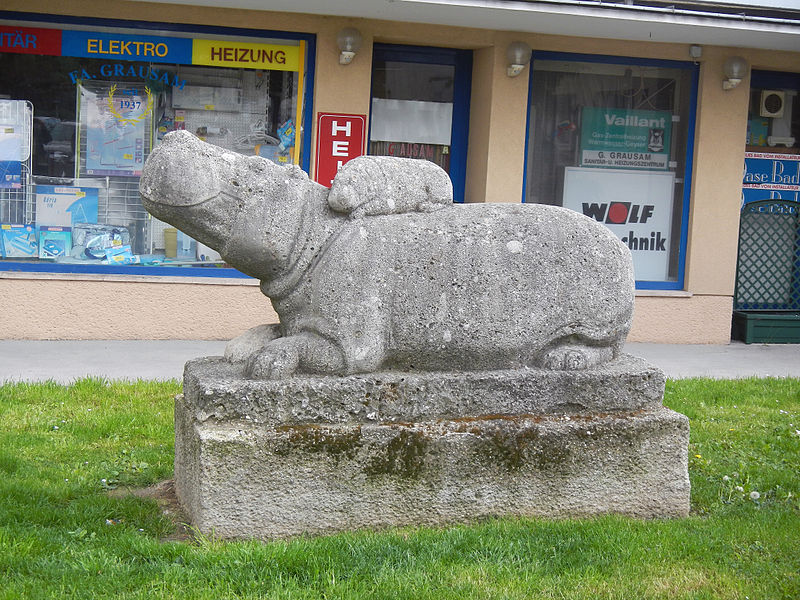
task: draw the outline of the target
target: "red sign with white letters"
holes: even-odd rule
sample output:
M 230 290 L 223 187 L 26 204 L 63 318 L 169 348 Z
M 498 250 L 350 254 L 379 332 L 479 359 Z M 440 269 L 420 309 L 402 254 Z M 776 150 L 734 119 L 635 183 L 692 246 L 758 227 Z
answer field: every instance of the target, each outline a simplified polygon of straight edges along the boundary
M 329 187 L 341 166 L 349 160 L 364 153 L 366 126 L 366 115 L 329 113 L 317 113 L 317 138 L 315 180 L 324 186 Z
M 0 52 L 61 56 L 62 31 L 55 29 L 34 28 L 22 27 L 0 26 Z

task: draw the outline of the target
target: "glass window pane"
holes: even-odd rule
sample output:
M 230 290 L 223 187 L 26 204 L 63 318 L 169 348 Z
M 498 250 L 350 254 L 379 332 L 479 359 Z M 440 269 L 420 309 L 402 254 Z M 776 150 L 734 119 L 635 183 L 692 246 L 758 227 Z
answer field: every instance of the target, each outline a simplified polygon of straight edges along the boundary
M 248 49 L 237 54 L 249 59 L 295 54 L 299 41 L 228 38 L 205 41 L 212 48 L 211 63 L 189 54 L 185 64 L 129 60 L 120 57 L 86 58 L 81 45 L 61 45 L 78 56 L 44 56 L 0 52 L 0 169 L 7 172 L 0 183 L 0 260 L 91 266 L 224 266 L 218 254 L 168 225 L 149 216 L 141 204 L 138 186 L 143 165 L 152 148 L 170 131 L 184 129 L 213 144 L 245 154 L 258 155 L 281 164 L 302 163 L 302 148 L 297 133 L 303 82 L 300 71 L 240 66 L 213 66 L 214 44 L 221 44 L 228 50 L 217 50 L 217 58 L 232 56 L 236 48 Z M 93 50 L 115 48 L 120 55 L 121 40 L 131 40 L 125 48 L 135 48 L 141 33 L 109 28 L 102 32 L 82 32 L 80 27 L 62 32 L 55 27 L 30 31 L 30 35 L 76 34 L 75 39 L 88 36 Z M 193 40 L 185 37 L 160 38 L 164 48 Z M 194 275 L 199 273 L 183 269 L 175 273 Z
M 370 142 L 369 154 L 428 159 L 449 172 L 455 73 L 455 66 L 449 65 L 405 62 L 376 59 L 373 64 L 373 73 Z
M 691 70 L 644 64 L 617 64 L 539 59 L 533 61 L 528 152 L 526 201 L 569 207 L 604 223 L 626 243 L 633 253 L 636 276 L 639 281 L 678 282 L 680 269 L 680 248 L 685 180 L 684 175 L 691 92 Z

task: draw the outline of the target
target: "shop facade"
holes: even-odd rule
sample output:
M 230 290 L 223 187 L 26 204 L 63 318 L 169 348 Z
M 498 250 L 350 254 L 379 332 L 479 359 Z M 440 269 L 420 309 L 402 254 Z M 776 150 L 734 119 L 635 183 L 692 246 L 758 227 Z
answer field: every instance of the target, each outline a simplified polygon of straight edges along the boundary
M 228 267 L 213 250 L 146 214 L 138 198 L 138 179 L 148 154 L 168 131 L 183 129 L 226 149 L 300 167 L 325 186 L 341 163 L 364 152 L 432 160 L 450 173 L 456 202 L 535 202 L 565 206 L 607 224 L 632 250 L 637 281 L 636 315 L 629 340 L 668 343 L 726 343 L 731 335 L 740 214 L 743 203 L 775 197 L 797 204 L 800 176 L 791 171 L 800 148 L 800 106 L 792 103 L 800 84 L 800 24 L 784 23 L 797 49 L 754 43 L 749 47 L 668 41 L 645 41 L 405 21 L 137 2 L 79 2 L 54 10 L 49 2 L 12 0 L 0 17 L 0 170 L 0 303 L 4 312 L 0 337 L 14 339 L 224 339 L 277 317 L 255 281 Z M 781 154 L 780 173 L 768 173 L 760 188 L 742 176 L 746 154 L 751 161 Z M 764 116 L 763 92 L 778 92 L 785 108 L 780 116 Z M 734 88 L 723 66 L 737 56 L 746 67 Z

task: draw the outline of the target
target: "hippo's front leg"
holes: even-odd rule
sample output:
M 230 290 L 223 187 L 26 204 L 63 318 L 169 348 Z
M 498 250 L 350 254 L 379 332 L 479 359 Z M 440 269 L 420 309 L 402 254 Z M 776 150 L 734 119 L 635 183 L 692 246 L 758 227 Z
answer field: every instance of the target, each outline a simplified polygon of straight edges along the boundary
M 246 372 L 249 377 L 256 379 L 282 379 L 290 377 L 299 372 L 309 373 L 342 374 L 345 369 L 345 362 L 341 349 L 329 340 L 310 332 L 304 332 L 299 334 L 275 339 L 265 344 L 263 348 L 251 355 L 247 361 Z

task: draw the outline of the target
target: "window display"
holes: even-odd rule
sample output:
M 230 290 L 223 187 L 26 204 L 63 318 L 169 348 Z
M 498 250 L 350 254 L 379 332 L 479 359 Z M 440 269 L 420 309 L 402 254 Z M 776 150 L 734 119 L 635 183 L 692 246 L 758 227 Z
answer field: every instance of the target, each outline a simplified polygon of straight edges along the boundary
M 471 51 L 376 44 L 373 50 L 369 154 L 424 159 L 435 163 L 449 173 L 453 183 L 455 201 L 463 203 L 471 71 Z
M 696 67 L 692 63 L 544 53 L 535 53 L 532 71 L 525 201 L 559 205 L 582 213 L 608 226 L 631 249 L 638 288 L 679 289 L 683 286 L 684 259 L 682 255 L 687 233 L 687 223 L 692 127 L 696 94 Z
M 795 203 L 800 202 L 800 103 L 797 98 L 800 87 L 800 74 L 754 70 L 751 76 L 750 102 L 742 195 L 743 204 L 765 200 L 775 200 Z
M 30 270 L 38 263 L 48 263 L 56 271 L 79 272 L 103 266 L 110 272 L 238 276 L 237 272 L 223 264 L 218 254 L 149 215 L 140 204 L 138 184 L 144 163 L 154 146 L 170 131 L 184 129 L 215 145 L 244 154 L 257 155 L 281 164 L 297 164 L 308 171 L 308 153 L 304 145 L 304 99 L 306 95 L 306 50 L 311 36 L 286 34 L 286 39 L 243 37 L 241 29 L 228 36 L 224 30 L 204 28 L 202 33 L 177 31 L 165 36 L 168 25 L 151 26 L 158 36 L 116 21 L 114 27 L 89 20 L 83 28 L 31 27 L 26 23 L 0 25 L 0 31 L 20 33 L 28 45 L 0 47 L 0 260 L 0 269 Z M 166 269 L 177 266 L 206 268 Z M 133 267 L 150 267 L 141 272 Z

